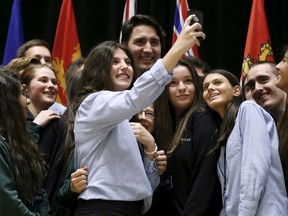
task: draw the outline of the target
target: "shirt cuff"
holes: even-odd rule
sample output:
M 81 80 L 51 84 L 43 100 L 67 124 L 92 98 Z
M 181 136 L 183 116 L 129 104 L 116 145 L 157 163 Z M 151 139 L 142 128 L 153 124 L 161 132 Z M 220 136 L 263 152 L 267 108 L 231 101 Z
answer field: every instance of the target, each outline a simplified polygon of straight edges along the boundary
M 150 159 L 146 157 L 144 157 L 144 163 L 145 171 L 148 173 L 152 173 L 158 170 L 157 167 L 155 159 L 156 158 Z

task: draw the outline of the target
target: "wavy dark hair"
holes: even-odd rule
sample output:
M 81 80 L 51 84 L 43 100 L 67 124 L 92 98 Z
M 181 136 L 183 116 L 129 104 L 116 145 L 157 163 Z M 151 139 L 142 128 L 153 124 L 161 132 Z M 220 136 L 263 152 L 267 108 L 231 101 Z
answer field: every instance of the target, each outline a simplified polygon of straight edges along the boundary
M 185 57 L 190 60 L 192 65 L 196 68 L 198 68 L 202 70 L 204 74 L 206 74 L 210 72 L 212 70 L 210 65 L 202 59 L 198 58 L 194 56 L 190 55 L 190 56 Z
M 38 147 L 32 140 L 26 129 L 26 117 L 24 114 L 25 111 L 19 101 L 21 89 L 18 81 L 10 75 L 0 72 L 0 97 L 2 101 L 0 108 L 0 130 L 1 134 L 5 139 L 10 150 L 9 152 L 11 160 L 11 169 L 14 177 L 16 189 L 19 195 L 19 198 L 26 204 L 31 203 L 32 196 L 37 194 L 42 187 L 43 175 L 43 171 L 46 172 L 46 165 Z
M 82 69 L 74 74 L 74 76 L 69 78 L 70 80 L 68 85 L 66 85 L 66 92 L 68 104 L 67 108 L 65 112 L 62 116 L 67 126 L 65 130 L 66 135 L 64 144 L 63 153 L 60 157 L 58 162 L 60 166 L 62 166 L 64 170 L 67 169 L 72 158 L 74 151 L 75 146 L 74 143 L 73 127 L 73 123 L 74 122 L 69 119 L 74 119 L 74 116 L 73 111 L 71 111 L 72 104 L 75 100 L 75 96 L 82 86 L 78 83 L 82 75 Z M 71 133 L 67 135 L 67 132 Z
M 67 102 L 68 104 L 71 97 L 69 94 L 75 90 L 73 90 L 75 83 L 76 85 L 75 81 L 73 84 L 71 84 L 72 80 L 77 73 L 83 70 L 80 68 L 84 67 L 85 62 L 85 58 L 79 58 L 70 64 L 67 69 L 65 75 L 66 90 L 67 98 Z
M 17 58 L 26 56 L 26 51 L 32 47 L 37 46 L 39 46 L 47 48 L 51 54 L 51 48 L 48 42 L 45 41 L 41 39 L 33 39 L 31 40 L 26 42 L 19 47 L 17 51 L 16 56 Z
M 238 112 L 240 106 L 243 101 L 243 97 L 241 93 L 240 94 L 240 95 L 236 97 L 228 103 L 226 109 L 224 118 L 222 119 L 222 123 L 218 134 L 217 143 L 215 147 L 212 151 L 220 149 L 222 146 L 226 146 L 227 140 L 235 124 L 235 122 Z M 203 80 L 205 80 L 206 76 L 210 74 L 219 74 L 223 76 L 228 80 L 232 87 L 239 86 L 240 88 L 240 84 L 239 81 L 236 77 L 235 75 L 228 71 L 220 69 L 214 69 L 209 73 L 205 75 Z
M 73 151 L 75 145 L 73 132 L 74 128 L 74 121 L 76 113 L 80 105 L 87 96 L 92 93 L 103 90 L 109 90 L 114 91 L 113 83 L 110 75 L 114 57 L 115 50 L 120 49 L 124 51 L 127 55 L 131 62 L 132 67 L 134 72 L 132 82 L 129 88 L 130 89 L 135 81 L 138 77 L 138 73 L 135 67 L 135 64 L 131 53 L 126 46 L 123 45 L 114 41 L 107 41 L 100 44 L 90 51 L 86 59 L 85 63 L 78 85 L 80 87 L 77 92 L 75 92 L 74 98 L 71 102 L 68 108 L 69 112 L 67 118 L 67 135 L 65 145 L 71 151 Z
M 169 85 L 166 86 L 164 91 L 161 95 L 155 102 L 155 112 L 157 117 L 155 120 L 154 135 L 159 149 L 163 149 L 165 151 L 170 154 L 175 150 L 180 143 L 183 136 L 186 132 L 187 121 L 193 112 L 201 108 L 205 110 L 206 105 L 203 99 L 202 94 L 202 84 L 200 78 L 190 60 L 186 58 L 181 58 L 175 67 L 180 66 L 187 67 L 191 75 L 195 89 L 195 94 L 194 99 L 190 107 L 183 111 L 177 120 L 177 125 L 174 125 L 174 120 L 176 117 L 174 113 L 173 109 L 168 97 Z

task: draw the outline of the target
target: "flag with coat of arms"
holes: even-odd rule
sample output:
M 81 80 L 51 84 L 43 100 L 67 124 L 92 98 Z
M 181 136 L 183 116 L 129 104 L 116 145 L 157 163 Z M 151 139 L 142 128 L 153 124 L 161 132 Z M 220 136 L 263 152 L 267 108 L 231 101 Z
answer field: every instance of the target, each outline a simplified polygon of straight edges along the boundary
M 72 1 L 73 0 L 63 0 L 58 21 L 57 29 L 55 35 L 52 55 L 53 61 L 53 65 L 55 69 L 58 82 L 58 89 L 59 89 L 58 93 L 57 102 L 62 103 L 60 104 L 67 105 L 66 90 L 65 77 L 65 73 L 69 65 L 73 62 L 82 57 L 81 52 L 76 23 Z
M 267 22 L 265 12 L 264 4 L 264 0 L 254 0 L 252 6 L 249 23 L 248 31 L 247 35 L 243 61 L 241 75 L 241 79 L 242 81 L 249 70 L 251 65 L 260 61 L 268 61 L 275 62 L 274 58 L 270 36 Z

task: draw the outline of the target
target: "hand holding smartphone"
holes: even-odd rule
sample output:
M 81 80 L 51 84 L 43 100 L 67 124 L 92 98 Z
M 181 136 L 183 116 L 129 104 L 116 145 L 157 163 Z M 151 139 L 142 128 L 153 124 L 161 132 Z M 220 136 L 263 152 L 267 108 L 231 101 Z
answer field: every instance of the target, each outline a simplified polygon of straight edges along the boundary
M 203 24 L 204 24 L 203 20 L 204 22 L 203 17 L 203 12 L 198 10 L 192 9 L 191 8 L 188 12 L 188 16 L 193 15 L 191 14 L 195 14 L 197 16 L 195 17 L 191 20 L 190 25 L 192 25 L 197 22 L 201 24 L 202 28 L 203 31 Z M 201 42 L 203 40 L 202 37 L 197 37 L 197 39 Z

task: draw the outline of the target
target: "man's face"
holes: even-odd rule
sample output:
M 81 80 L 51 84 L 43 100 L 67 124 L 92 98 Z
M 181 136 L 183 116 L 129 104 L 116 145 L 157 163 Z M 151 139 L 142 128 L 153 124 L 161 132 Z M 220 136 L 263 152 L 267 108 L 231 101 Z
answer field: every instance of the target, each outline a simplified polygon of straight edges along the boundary
M 130 51 L 131 51 L 138 69 L 141 74 L 150 69 L 160 57 L 161 55 L 161 44 L 159 36 L 157 34 L 156 29 L 155 29 L 151 26 L 143 25 L 139 25 L 135 27 L 134 28 L 129 39 L 128 43 L 128 47 Z
M 269 64 L 264 64 L 266 63 L 252 67 L 249 71 L 247 77 L 247 82 L 244 87 L 247 91 L 251 91 L 251 94 L 253 98 L 256 102 L 257 103 L 266 110 L 273 116 L 274 114 L 274 110 L 277 110 L 277 106 L 279 109 L 279 105 L 283 104 L 283 100 L 284 102 L 286 97 L 284 92 L 276 87 L 277 78 L 273 71 L 274 69 L 276 69 Z
M 133 76 L 133 69 L 131 65 L 131 61 L 127 55 L 122 49 L 118 48 L 117 48 L 114 53 L 113 62 L 110 74 L 111 79 L 114 87 L 113 91 L 122 91 L 126 89 L 128 89 L 132 82 Z
M 43 46 L 34 46 L 30 48 L 25 52 L 25 56 L 28 57 L 34 57 L 38 58 L 42 65 L 43 64 L 49 64 L 47 65 L 52 66 L 52 59 L 50 51 L 45 47 Z

